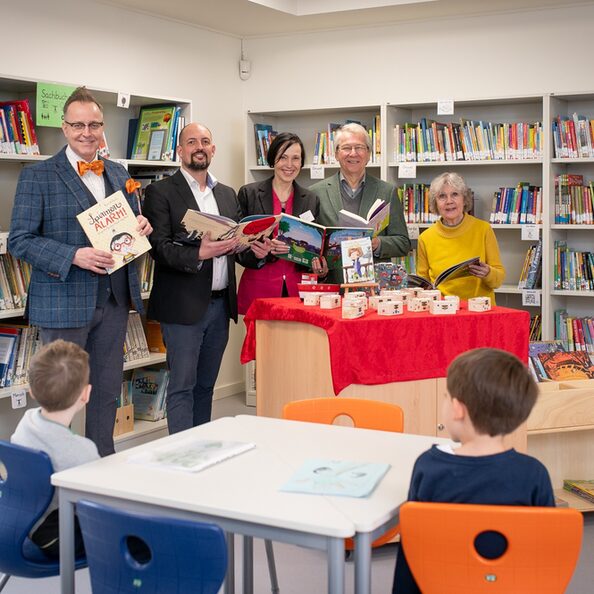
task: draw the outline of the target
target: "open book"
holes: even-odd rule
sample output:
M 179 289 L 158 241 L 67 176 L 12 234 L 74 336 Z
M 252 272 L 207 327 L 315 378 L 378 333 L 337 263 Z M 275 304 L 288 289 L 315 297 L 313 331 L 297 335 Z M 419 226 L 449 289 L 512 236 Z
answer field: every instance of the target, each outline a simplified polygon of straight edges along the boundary
M 118 191 L 76 216 L 93 247 L 111 253 L 115 261 L 114 267 L 105 269 L 110 274 L 117 270 L 151 249 L 151 245 L 146 237 L 141 235 L 135 230 L 138 226 L 137 218 L 122 192 Z
M 373 229 L 373 237 L 377 236 L 383 230 L 388 227 L 390 216 L 390 204 L 378 198 L 373 204 L 369 210 L 366 218 L 343 209 L 339 212 L 338 225 L 342 227 L 369 227 Z
M 448 268 L 438 275 L 434 283 L 423 277 L 413 274 L 408 274 L 407 281 L 409 287 L 419 287 L 425 289 L 437 289 L 443 282 L 471 275 L 469 265 L 476 265 L 480 263 L 480 257 L 474 257 L 467 260 L 463 261 Z
M 129 456 L 128 461 L 154 467 L 192 472 L 197 472 L 254 448 L 256 444 L 249 442 L 241 442 L 217 440 L 198 440 L 194 439 L 177 442 L 171 445 L 148 450 Z
M 371 237 L 373 230 L 369 228 L 347 227 L 327 227 L 283 213 L 280 219 L 277 239 L 289 245 L 289 253 L 277 256 L 299 264 L 310 267 L 314 257 L 325 256 L 329 269 L 341 268 L 341 243 L 346 240 L 364 237 Z
M 202 212 L 189 208 L 181 221 L 187 231 L 190 240 L 201 239 L 205 233 L 210 232 L 210 240 L 224 240 L 239 237 L 238 253 L 249 248 L 250 244 L 267 236 L 274 230 L 278 223 L 280 216 L 268 215 L 251 215 L 238 222 L 226 217 Z
M 377 485 L 390 468 L 388 463 L 370 463 L 315 459 L 305 460 L 303 465 L 280 489 L 281 491 L 303 493 L 357 497 L 365 497 L 371 494 Z

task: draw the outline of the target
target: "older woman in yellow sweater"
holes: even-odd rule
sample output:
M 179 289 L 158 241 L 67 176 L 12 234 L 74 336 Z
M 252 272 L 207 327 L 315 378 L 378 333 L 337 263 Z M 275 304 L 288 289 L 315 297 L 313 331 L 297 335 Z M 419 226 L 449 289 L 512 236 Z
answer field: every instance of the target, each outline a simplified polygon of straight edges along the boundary
M 431 211 L 440 215 L 440 219 L 432 226 L 419 236 L 418 251 L 417 274 L 434 282 L 435 278 L 449 267 L 467 259 L 478 256 L 480 260 L 479 264 L 470 266 L 471 275 L 446 281 L 438 287 L 445 295 L 456 295 L 463 299 L 481 296 L 488 296 L 494 304 L 494 290 L 502 284 L 505 274 L 505 270 L 501 262 L 499 250 L 495 235 L 489 223 L 474 217 L 468 213 L 472 205 L 471 193 L 463 178 L 456 173 L 446 172 L 434 179 L 430 187 L 430 199 L 429 206 Z

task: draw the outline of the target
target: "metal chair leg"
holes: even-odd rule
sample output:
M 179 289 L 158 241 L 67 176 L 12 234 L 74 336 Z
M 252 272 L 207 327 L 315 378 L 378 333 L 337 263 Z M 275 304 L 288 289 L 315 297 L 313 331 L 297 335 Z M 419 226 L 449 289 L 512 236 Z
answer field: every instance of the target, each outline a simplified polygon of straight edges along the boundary
M 279 594 L 280 591 L 279 588 L 276 570 L 272 541 L 269 540 L 265 540 L 265 548 L 269 571 L 270 577 L 271 586 L 271 590 L 272 594 Z
M 3 590 L 6 584 L 11 576 L 8 574 L 0 574 L 0 592 Z

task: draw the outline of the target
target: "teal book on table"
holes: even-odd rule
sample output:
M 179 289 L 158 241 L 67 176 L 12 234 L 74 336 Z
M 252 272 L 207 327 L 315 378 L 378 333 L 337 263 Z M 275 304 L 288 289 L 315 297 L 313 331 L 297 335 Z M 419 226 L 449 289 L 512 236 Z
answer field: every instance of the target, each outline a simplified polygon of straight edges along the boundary
M 370 495 L 390 468 L 388 463 L 370 463 L 320 459 L 311 459 L 305 461 L 302 467 L 280 489 L 281 491 L 290 492 L 353 497 L 366 497 Z

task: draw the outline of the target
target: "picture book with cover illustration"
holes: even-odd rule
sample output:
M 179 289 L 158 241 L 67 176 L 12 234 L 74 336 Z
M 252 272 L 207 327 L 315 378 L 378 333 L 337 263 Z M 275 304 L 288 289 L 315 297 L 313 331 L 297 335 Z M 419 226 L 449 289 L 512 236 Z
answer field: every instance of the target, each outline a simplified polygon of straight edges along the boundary
M 343 279 L 345 284 L 375 282 L 375 274 L 371 242 L 371 238 L 367 237 L 343 241 L 341 245 L 342 259 Z
M 481 262 L 479 257 L 474 257 L 458 263 L 448 268 L 438 275 L 434 283 L 425 278 L 415 274 L 408 274 L 407 279 L 407 283 L 409 287 L 417 287 L 425 289 L 437 289 L 443 282 L 471 275 L 470 270 L 470 265 L 477 265 Z
M 373 237 L 377 236 L 382 231 L 388 227 L 390 218 L 390 204 L 381 199 L 377 199 L 368 211 L 366 218 L 343 209 L 339 211 L 338 226 L 345 227 L 369 227 L 373 229 Z
M 538 357 L 543 368 L 548 378 L 557 381 L 584 379 L 594 379 L 594 365 L 585 351 L 578 351 L 562 352 L 556 351 L 539 353 Z
M 285 242 L 289 247 L 289 253 L 277 256 L 295 263 L 310 267 L 313 258 L 323 256 L 326 260 L 329 270 L 340 268 L 342 260 L 341 249 L 341 243 L 346 240 L 364 237 L 371 237 L 373 230 L 369 228 L 347 227 L 327 227 L 283 213 L 280 218 L 278 235 L 276 239 Z
M 142 451 L 129 457 L 128 461 L 153 467 L 190 472 L 198 472 L 223 461 L 248 451 L 255 447 L 255 443 L 218 440 L 206 440 L 188 439 L 171 445 Z
M 169 377 L 169 373 L 166 369 L 136 368 L 133 372 L 130 382 L 129 394 L 134 405 L 134 415 L 136 419 L 152 421 L 156 421 L 165 417 L 165 398 Z
M 219 241 L 237 237 L 239 241 L 237 252 L 243 251 L 249 248 L 250 244 L 271 234 L 279 223 L 280 215 L 251 215 L 238 222 L 226 217 L 202 212 L 189 208 L 181 221 L 188 233 L 188 240 L 200 240 L 205 233 L 209 232 L 211 240 Z
M 366 497 L 370 495 L 390 468 L 388 463 L 368 463 L 319 459 L 311 459 L 306 461 L 280 490 L 287 492 L 291 492 L 354 497 Z
M 118 191 L 76 216 L 80 224 L 93 247 L 111 253 L 115 261 L 114 267 L 105 269 L 109 275 L 150 250 L 151 246 L 146 236 L 142 236 L 136 229 L 138 225 L 137 218 L 122 192 Z
M 564 352 L 567 350 L 563 347 L 563 342 L 559 340 L 555 340 L 551 341 L 537 341 L 529 343 L 529 367 L 535 376 L 535 379 L 540 382 L 552 379 L 547 374 L 539 357 L 539 354 L 543 353 Z

